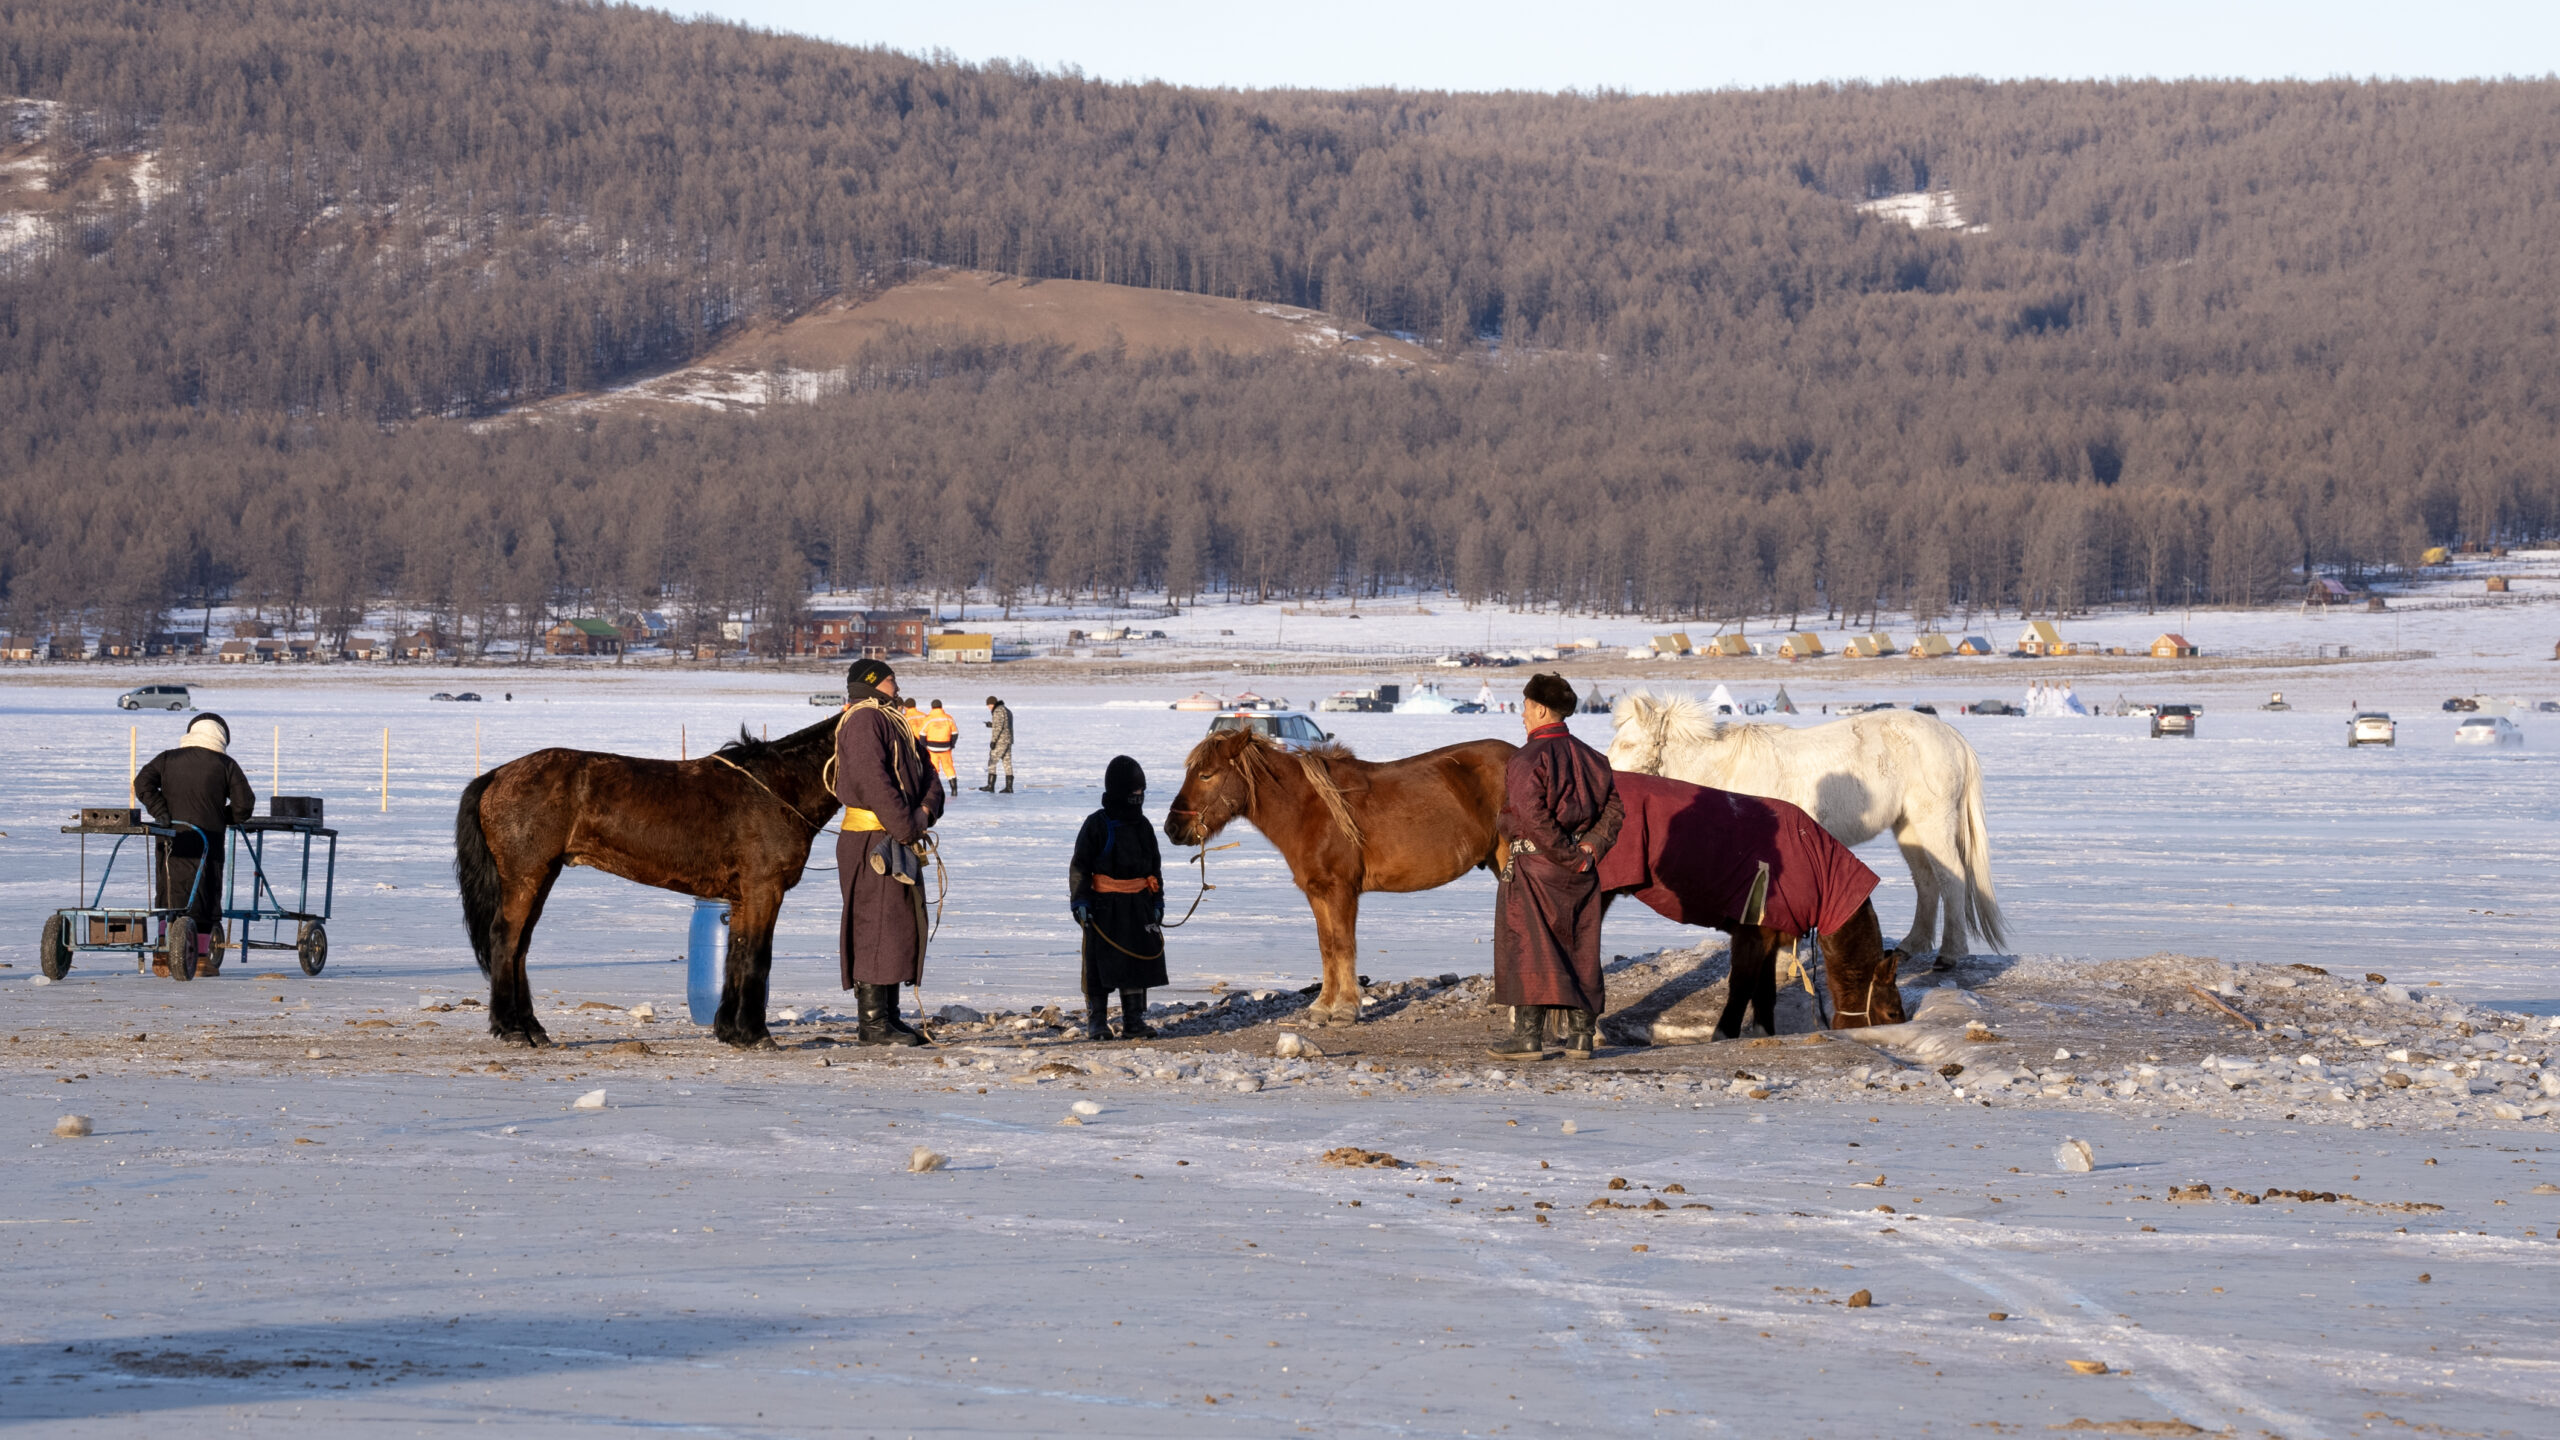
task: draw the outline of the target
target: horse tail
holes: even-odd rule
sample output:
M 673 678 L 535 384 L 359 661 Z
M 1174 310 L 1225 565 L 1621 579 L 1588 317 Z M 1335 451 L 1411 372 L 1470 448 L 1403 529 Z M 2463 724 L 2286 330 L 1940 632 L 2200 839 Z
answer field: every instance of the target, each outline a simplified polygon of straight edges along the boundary
M 1991 873 L 1989 837 L 1982 796 L 1982 782 L 1979 758 L 1970 745 L 1958 739 L 1962 757 L 1961 815 L 1956 834 L 1965 890 L 1964 902 L 1969 926 L 1996 952 L 2007 952 L 2008 940 Z
M 462 791 L 456 821 L 456 851 L 454 868 L 472 947 L 484 976 L 490 972 L 492 946 L 501 903 L 501 881 L 497 864 L 488 845 L 481 815 L 481 800 L 498 773 L 494 771 L 478 776 Z

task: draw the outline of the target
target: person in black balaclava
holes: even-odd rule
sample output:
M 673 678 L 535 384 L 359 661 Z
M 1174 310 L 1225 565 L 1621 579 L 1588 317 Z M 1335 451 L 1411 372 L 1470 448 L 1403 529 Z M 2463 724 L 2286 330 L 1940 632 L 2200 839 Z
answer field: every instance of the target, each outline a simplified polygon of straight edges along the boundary
M 1143 810 L 1147 780 L 1139 763 L 1125 755 L 1114 757 L 1105 768 L 1103 806 L 1086 819 L 1077 838 L 1069 873 L 1071 912 L 1083 933 L 1082 988 L 1087 1000 L 1087 1038 L 1098 1042 L 1112 1039 L 1107 1022 L 1110 993 L 1118 991 L 1122 1009 L 1121 1039 L 1149 1039 L 1156 1034 L 1144 1021 L 1147 989 L 1168 984 L 1164 958 L 1164 907 L 1160 860 L 1153 828 Z
M 211 955 L 221 917 L 227 830 L 254 815 L 254 794 L 239 763 L 227 754 L 228 726 L 218 714 L 206 713 L 194 718 L 179 746 L 158 754 L 135 775 L 134 797 L 155 820 L 193 826 L 165 844 L 159 882 L 159 904 L 164 908 L 187 908 L 194 923 L 199 961 Z

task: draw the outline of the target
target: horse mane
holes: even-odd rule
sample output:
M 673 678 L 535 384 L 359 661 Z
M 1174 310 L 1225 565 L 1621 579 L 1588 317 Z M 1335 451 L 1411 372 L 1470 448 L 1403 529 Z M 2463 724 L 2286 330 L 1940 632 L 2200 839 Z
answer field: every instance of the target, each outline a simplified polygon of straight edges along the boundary
M 1257 778 L 1269 773 L 1273 755 L 1287 754 L 1296 760 L 1303 775 L 1347 837 L 1357 846 L 1365 842 L 1342 789 L 1331 773 L 1332 761 L 1354 759 L 1349 748 L 1336 740 L 1290 752 L 1277 742 L 1251 728 L 1241 727 L 1232 730 L 1213 732 L 1196 745 L 1186 757 L 1186 768 L 1196 771 L 1218 762 L 1232 766 L 1246 787 L 1246 809 L 1251 810 L 1258 794 Z
M 832 750 L 834 732 L 840 716 L 831 716 L 776 740 L 761 739 L 752 734 L 742 722 L 737 738 L 718 747 L 714 754 L 731 762 L 743 766 L 768 757 L 786 760 L 798 758 L 798 751 L 812 747 L 812 741 L 822 741 Z

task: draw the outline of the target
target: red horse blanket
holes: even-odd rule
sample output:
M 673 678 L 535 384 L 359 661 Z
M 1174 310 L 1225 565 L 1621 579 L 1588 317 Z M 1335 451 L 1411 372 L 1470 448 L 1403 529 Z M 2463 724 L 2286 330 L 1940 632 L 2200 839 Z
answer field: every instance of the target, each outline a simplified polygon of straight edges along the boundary
M 1758 923 L 1787 934 L 1831 934 L 1852 918 L 1878 884 L 1878 876 L 1799 808 L 1786 802 L 1712 789 L 1661 777 L 1619 771 L 1613 778 L 1626 815 L 1617 840 L 1598 866 L 1601 889 L 1629 893 L 1669 919 L 1691 925 Z

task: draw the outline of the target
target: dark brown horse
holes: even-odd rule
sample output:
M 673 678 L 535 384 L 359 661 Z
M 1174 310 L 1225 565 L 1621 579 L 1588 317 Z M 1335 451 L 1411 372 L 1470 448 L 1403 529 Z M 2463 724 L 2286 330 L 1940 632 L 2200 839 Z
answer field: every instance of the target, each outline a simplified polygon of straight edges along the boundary
M 1214 733 L 1193 749 L 1163 830 L 1178 845 L 1201 845 L 1238 817 L 1254 825 L 1281 852 L 1316 917 L 1324 986 L 1310 1011 L 1322 1024 L 1351 1025 L 1359 1015 L 1356 928 L 1360 894 L 1372 891 L 1405 892 L 1432 889 L 1494 861 L 1504 770 L 1516 747 L 1497 739 L 1478 740 L 1391 762 L 1361 762 L 1337 744 L 1292 751 L 1247 728 Z
M 707 758 L 673 762 L 559 748 L 537 751 L 493 769 L 464 789 L 457 816 L 455 869 L 474 952 L 490 984 L 490 1033 L 503 1040 L 539 1047 L 550 1042 L 533 1009 L 525 966 L 529 942 L 552 886 L 564 866 L 583 865 L 651 886 L 730 903 L 730 947 L 714 1035 L 734 1047 L 772 1047 L 765 1012 L 774 927 L 784 895 L 800 881 L 813 839 L 837 808 L 822 771 L 833 751 L 834 716 L 777 741 L 741 737 Z

